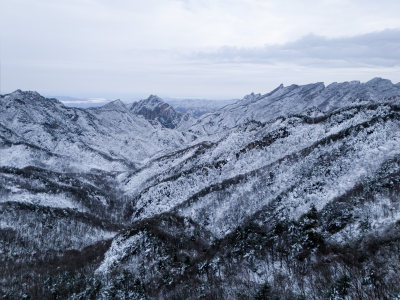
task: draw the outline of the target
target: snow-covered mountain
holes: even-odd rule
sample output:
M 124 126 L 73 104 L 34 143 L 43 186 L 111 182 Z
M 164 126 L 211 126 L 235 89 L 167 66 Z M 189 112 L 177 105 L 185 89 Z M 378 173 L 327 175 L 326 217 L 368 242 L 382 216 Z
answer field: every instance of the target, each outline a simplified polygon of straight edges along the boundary
M 118 100 L 101 107 L 85 110 L 66 108 L 55 99 L 45 99 L 36 93 L 18 91 L 0 98 L 1 152 L 0 250 L 0 259 L 10 272 L 3 272 L 0 289 L 8 298 L 35 297 L 118 299 L 270 299 L 276 297 L 284 299 L 387 299 L 399 297 L 400 247 L 400 84 L 377 78 L 365 83 L 351 82 L 326 85 L 321 83 L 299 86 L 280 87 L 265 95 L 252 95 L 197 119 L 189 119 L 182 125 L 182 116 L 154 95 L 129 107 Z

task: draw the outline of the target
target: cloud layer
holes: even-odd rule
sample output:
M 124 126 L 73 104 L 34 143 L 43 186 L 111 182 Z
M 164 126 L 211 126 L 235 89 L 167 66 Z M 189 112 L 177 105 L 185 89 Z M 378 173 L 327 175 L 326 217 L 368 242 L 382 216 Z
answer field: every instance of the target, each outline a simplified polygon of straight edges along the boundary
M 367 80 L 376 76 L 389 78 L 394 82 L 400 81 L 399 54 L 400 0 L 283 0 L 114 0 L 1 0 L 0 25 L 1 93 L 10 92 L 16 89 L 35 90 L 48 95 L 63 95 L 87 98 L 93 97 L 122 98 L 144 97 L 150 94 L 173 97 L 219 98 L 236 98 L 251 91 L 265 92 L 279 84 L 301 83 L 319 81 Z
M 294 42 L 288 43 L 281 45 L 248 48 L 244 47 L 222 47 L 215 51 L 203 52 L 198 52 L 191 57 L 195 60 L 206 60 L 221 63 L 227 62 L 232 63 L 243 63 L 266 64 L 272 65 L 281 64 L 291 64 L 316 67 L 348 67 L 352 68 L 363 67 L 395 67 L 400 66 L 400 29 L 393 29 L 350 37 L 329 39 L 321 36 L 312 35 L 308 35 Z

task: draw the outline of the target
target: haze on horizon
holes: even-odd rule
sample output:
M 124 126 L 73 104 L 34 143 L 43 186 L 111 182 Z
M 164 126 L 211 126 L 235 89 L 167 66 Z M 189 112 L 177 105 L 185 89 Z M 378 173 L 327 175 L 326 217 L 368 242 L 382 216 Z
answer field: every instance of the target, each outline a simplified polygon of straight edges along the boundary
M 2 0 L 0 6 L 0 24 L 1 94 L 18 89 L 35 90 L 46 95 L 60 95 L 84 97 L 133 98 L 156 94 L 162 97 L 227 99 L 240 97 L 251 92 L 265 93 L 282 83 L 286 85 L 293 83 L 300 84 L 321 81 L 328 83 L 336 81 L 358 80 L 365 81 L 377 76 L 389 79 L 395 83 L 400 81 L 400 1 L 392 0 L 373 1 L 369 0 L 327 0 L 317 1 L 208 0 L 134 1 L 79 0 L 62 1 L 40 0 Z

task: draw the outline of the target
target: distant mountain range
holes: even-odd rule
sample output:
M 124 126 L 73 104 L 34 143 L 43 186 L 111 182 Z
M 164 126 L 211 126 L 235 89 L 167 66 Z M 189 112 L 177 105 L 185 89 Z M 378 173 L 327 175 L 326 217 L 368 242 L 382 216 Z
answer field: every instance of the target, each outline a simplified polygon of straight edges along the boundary
M 222 100 L 198 99 L 166 99 L 167 102 L 177 111 L 184 114 L 188 114 L 196 118 L 208 113 L 212 113 L 229 104 L 232 104 L 240 99 Z
M 400 293 L 400 85 L 378 77 L 365 83 L 355 82 L 281 86 L 266 94 L 251 94 L 238 101 L 199 103 L 166 101 L 154 95 L 132 104 L 116 100 L 99 107 L 85 109 L 68 107 L 56 99 L 45 98 L 35 92 L 16 91 L 0 97 L 0 262 L 4 270 L 0 276 L 0 295 L 6 299 L 226 299 L 398 299 Z
M 204 114 L 214 112 L 222 107 L 237 101 L 237 99 L 227 100 L 194 99 L 184 99 L 168 98 L 162 101 L 166 102 L 174 108 L 178 112 L 183 114 L 187 114 L 194 117 L 199 117 Z M 83 108 L 98 107 L 106 104 L 111 101 L 104 98 L 90 98 L 86 99 L 64 96 L 54 96 L 54 98 L 58 99 L 67 106 L 72 107 Z M 133 102 L 128 102 L 125 103 L 129 106 Z M 134 102 L 139 102 L 143 103 L 145 100 L 144 98 L 143 100 Z

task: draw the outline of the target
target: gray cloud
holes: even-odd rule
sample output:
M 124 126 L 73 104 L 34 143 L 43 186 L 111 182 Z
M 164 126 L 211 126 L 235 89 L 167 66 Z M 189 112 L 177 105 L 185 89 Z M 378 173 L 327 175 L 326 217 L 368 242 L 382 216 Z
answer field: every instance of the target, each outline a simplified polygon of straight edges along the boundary
M 268 64 L 272 65 L 277 64 L 293 64 L 305 66 L 322 67 L 349 67 L 353 68 L 358 67 L 394 67 L 400 65 L 400 29 L 392 29 L 350 37 L 329 39 L 321 36 L 313 35 L 308 35 L 296 41 L 280 45 L 248 48 L 240 47 L 224 47 L 220 48 L 216 51 L 204 52 L 198 52 L 190 57 L 195 60 L 207 60 L 222 63 L 245 63 Z

